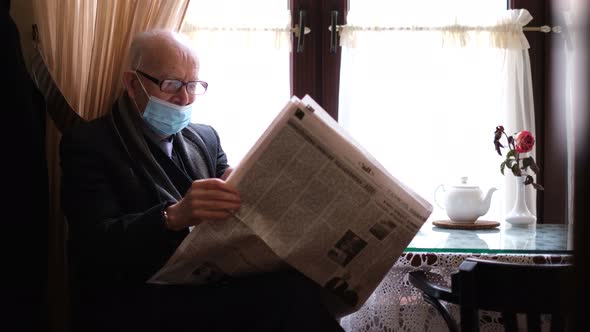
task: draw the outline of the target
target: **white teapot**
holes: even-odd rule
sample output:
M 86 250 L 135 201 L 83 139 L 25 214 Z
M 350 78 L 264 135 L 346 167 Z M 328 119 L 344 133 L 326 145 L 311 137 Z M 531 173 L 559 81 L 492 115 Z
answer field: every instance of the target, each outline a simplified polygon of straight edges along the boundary
M 435 189 L 434 198 L 436 204 L 444 210 L 451 221 L 459 223 L 471 223 L 476 222 L 477 218 L 487 213 L 489 209 L 492 195 L 497 189 L 492 187 L 488 191 L 484 198 L 480 187 L 467 184 L 467 177 L 461 177 L 461 184 L 450 186 L 447 188 L 442 184 Z M 444 207 L 439 204 L 437 200 L 437 192 L 442 188 L 445 194 Z

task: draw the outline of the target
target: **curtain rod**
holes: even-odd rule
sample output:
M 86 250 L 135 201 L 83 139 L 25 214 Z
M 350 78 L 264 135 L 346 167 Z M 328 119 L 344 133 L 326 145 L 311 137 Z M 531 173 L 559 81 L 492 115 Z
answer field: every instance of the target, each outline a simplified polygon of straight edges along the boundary
M 555 33 L 559 33 L 563 32 L 561 26 L 554 26 L 552 27 L 548 25 L 542 25 L 544 26 L 530 27 L 523 27 L 523 31 L 532 32 L 538 32 L 549 33 L 551 32 Z M 336 31 L 339 32 L 347 25 L 337 25 L 336 27 Z M 409 30 L 410 28 L 397 28 L 395 29 L 404 30 Z M 328 30 L 332 32 L 332 26 L 328 26 Z M 413 27 L 411 28 L 416 28 L 417 27 Z
M 550 27 L 549 25 L 542 25 L 544 26 L 534 27 L 523 27 L 523 31 L 534 31 L 546 33 L 554 32 L 555 33 L 560 33 L 562 32 L 562 28 L 559 26 Z

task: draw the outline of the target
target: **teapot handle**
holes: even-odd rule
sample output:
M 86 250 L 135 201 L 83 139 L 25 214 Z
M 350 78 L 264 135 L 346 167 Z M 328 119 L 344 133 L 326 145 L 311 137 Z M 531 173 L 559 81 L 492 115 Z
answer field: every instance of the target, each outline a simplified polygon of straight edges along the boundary
M 438 195 L 437 195 L 440 188 L 442 187 L 444 192 L 444 186 L 445 185 L 441 184 L 435 189 L 434 194 L 434 202 L 443 210 L 445 210 L 445 208 L 439 204 L 438 200 L 437 199 Z

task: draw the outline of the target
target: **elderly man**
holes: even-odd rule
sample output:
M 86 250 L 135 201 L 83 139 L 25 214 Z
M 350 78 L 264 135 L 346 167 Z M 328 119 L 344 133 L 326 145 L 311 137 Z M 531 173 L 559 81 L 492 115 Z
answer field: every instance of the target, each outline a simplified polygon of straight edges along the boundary
M 197 105 L 198 95 L 205 93 L 208 84 L 199 79 L 199 62 L 195 53 L 178 34 L 167 31 L 148 31 L 138 35 L 131 44 L 129 68 L 123 74 L 125 93 L 106 116 L 80 126 L 65 134 L 61 143 L 63 205 L 71 233 L 70 252 L 79 296 L 74 304 L 75 317 L 83 330 L 192 331 L 342 331 L 341 327 L 321 304 L 318 287 L 303 276 L 293 271 L 269 273 L 206 286 L 156 285 L 145 283 L 167 260 L 189 232 L 189 228 L 206 220 L 214 222 L 228 218 L 231 211 L 240 208 L 240 194 L 224 180 L 231 171 L 215 130 L 210 126 L 190 123 L 192 109 Z

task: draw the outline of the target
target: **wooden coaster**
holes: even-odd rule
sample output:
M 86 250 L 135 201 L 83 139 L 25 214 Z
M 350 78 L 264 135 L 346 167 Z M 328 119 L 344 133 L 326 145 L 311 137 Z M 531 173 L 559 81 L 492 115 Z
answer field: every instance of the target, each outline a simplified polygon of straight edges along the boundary
M 444 228 L 455 229 L 479 230 L 484 229 L 491 229 L 496 227 L 500 225 L 500 223 L 496 221 L 478 220 L 473 223 L 459 223 L 448 220 L 436 220 L 431 223 L 438 227 Z

